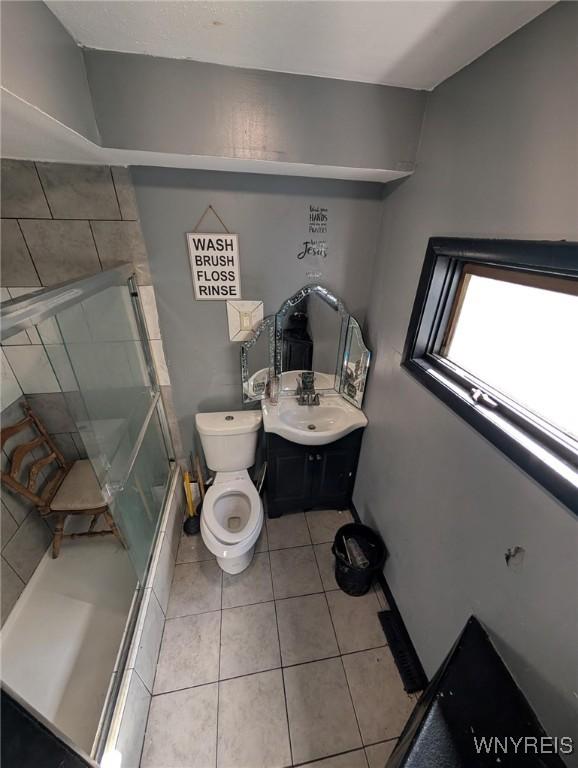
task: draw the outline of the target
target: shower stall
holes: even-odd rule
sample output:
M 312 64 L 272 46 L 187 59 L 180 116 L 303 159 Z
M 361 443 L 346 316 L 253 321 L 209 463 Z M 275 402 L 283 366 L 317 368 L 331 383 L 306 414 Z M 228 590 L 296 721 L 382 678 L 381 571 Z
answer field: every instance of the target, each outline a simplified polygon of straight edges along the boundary
M 52 559 L 50 550 L 45 554 L 2 628 L 2 684 L 92 758 L 99 761 L 107 738 L 142 599 L 163 518 L 177 481 L 172 446 L 149 345 L 138 290 L 131 268 L 127 265 L 1 304 L 1 331 L 3 343 L 23 331 L 37 333 L 56 379 L 104 497 L 122 535 L 125 547 L 112 536 L 65 539 L 58 559 Z M 83 516 L 69 517 L 65 534 L 89 525 L 89 519 Z

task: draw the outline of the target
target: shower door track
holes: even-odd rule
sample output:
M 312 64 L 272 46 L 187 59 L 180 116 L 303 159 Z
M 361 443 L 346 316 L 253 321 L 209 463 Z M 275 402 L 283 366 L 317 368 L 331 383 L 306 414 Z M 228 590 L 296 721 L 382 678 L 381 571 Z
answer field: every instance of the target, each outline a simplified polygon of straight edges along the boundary
M 133 268 L 129 263 L 99 273 L 93 276 L 67 282 L 52 288 L 40 288 L 32 294 L 8 301 L 2 302 L 1 317 L 1 337 L 2 341 L 21 331 L 31 327 L 67 308 L 110 287 L 119 286 L 126 287 L 129 279 L 133 274 Z
M 118 656 L 118 670 L 120 674 L 116 673 L 103 708 L 99 725 L 95 737 L 91 757 L 99 763 L 105 751 L 109 745 L 111 734 L 113 730 L 113 723 L 119 702 L 119 697 L 126 669 L 126 663 L 132 649 L 135 632 L 140 616 L 140 610 L 145 590 L 152 587 L 151 568 L 159 541 L 159 530 L 170 506 L 172 492 L 178 479 L 179 468 L 175 462 L 171 461 L 172 470 L 168 480 L 162 507 L 162 513 L 159 519 L 159 525 L 155 537 L 155 544 L 150 553 L 145 576 L 143 583 L 138 585 L 131 606 Z M 120 728 L 120 721 L 115 725 Z

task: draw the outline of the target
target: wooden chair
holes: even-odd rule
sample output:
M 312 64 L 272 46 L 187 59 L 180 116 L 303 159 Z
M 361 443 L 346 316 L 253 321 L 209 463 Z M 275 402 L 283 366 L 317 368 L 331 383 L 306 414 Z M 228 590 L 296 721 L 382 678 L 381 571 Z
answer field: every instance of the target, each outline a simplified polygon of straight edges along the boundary
M 3 428 L 0 433 L 2 450 L 8 440 L 24 430 L 32 429 L 38 436 L 11 449 L 8 471 L 1 473 L 2 482 L 8 488 L 35 504 L 40 514 L 44 518 L 54 515 L 56 519 L 53 539 L 52 556 L 58 558 L 63 538 L 93 537 L 114 534 L 124 547 L 123 540 L 106 503 L 103 498 L 96 476 L 88 459 L 67 462 L 39 420 L 28 405 L 24 403 L 25 418 L 14 425 Z M 82 515 L 93 516 L 87 532 L 64 534 L 65 521 L 69 515 Z M 25 468 L 24 463 L 31 451 L 43 447 L 48 451 L 47 455 L 33 461 Z M 36 491 L 40 474 L 53 464 L 53 474 L 47 478 L 41 491 Z M 94 527 L 102 515 L 109 529 L 95 531 Z M 28 474 L 27 479 L 20 476 Z

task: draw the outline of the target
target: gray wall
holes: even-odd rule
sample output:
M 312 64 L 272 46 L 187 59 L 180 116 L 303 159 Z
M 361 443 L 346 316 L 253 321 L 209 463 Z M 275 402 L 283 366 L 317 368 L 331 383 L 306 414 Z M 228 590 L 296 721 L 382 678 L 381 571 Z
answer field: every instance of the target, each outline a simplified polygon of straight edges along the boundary
M 374 359 L 365 405 L 369 421 L 356 485 L 355 502 L 362 517 L 377 524 L 391 550 L 385 572 L 427 672 L 432 675 L 470 614 L 476 614 L 490 630 L 502 654 L 550 733 L 576 736 L 578 531 L 575 517 L 400 368 L 400 357 L 428 238 L 437 235 L 501 236 L 515 238 L 578 239 L 576 37 L 578 5 L 562 2 L 436 89 L 428 102 L 416 173 L 387 196 L 367 328 Z M 512 545 L 521 545 L 527 550 L 522 569 L 507 569 L 503 553 Z
M 220 66 L 214 64 L 90 50 L 85 52 L 88 76 L 104 144 L 113 147 L 210 156 L 360 168 L 411 171 L 416 153 L 426 94 L 415 90 L 321 78 Z
M 180 423 L 186 451 L 191 444 L 193 418 L 196 411 L 239 408 L 241 403 L 239 344 L 229 342 L 225 301 L 195 301 L 185 233 L 192 230 L 208 205 L 212 204 L 230 231 L 239 234 L 242 298 L 264 300 L 266 314 L 275 312 L 285 299 L 309 281 L 307 271 L 322 271 L 321 282 L 342 296 L 351 312 L 363 321 L 367 303 L 381 213 L 381 186 L 367 183 L 324 181 L 294 178 L 195 172 L 133 167 L 132 172 L 158 305 L 160 323 L 173 390 L 175 407 Z M 308 234 L 309 203 L 328 207 L 328 257 L 296 259 L 304 241 L 314 236 Z M 214 232 L 222 231 L 219 223 L 210 212 L 201 224 L 200 231 Z
M 99 142 L 99 137 L 82 52 L 65 29 L 43 2 L 10 2 L 2 2 L 2 29 L 1 40 L 2 86 L 94 142 Z

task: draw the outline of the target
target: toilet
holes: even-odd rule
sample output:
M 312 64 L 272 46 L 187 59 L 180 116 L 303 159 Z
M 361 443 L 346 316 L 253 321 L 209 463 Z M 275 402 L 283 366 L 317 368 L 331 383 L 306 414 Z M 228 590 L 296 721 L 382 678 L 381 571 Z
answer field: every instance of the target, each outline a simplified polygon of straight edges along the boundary
M 261 498 L 250 477 L 247 470 L 254 464 L 258 433 L 262 419 L 260 411 L 197 413 L 195 420 L 203 448 L 207 467 L 216 472 L 213 483 L 206 493 L 202 509 L 200 530 L 202 538 L 208 550 L 214 554 L 222 570 L 231 574 L 239 574 L 251 564 L 256 542 L 262 529 L 264 517 Z

